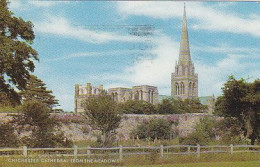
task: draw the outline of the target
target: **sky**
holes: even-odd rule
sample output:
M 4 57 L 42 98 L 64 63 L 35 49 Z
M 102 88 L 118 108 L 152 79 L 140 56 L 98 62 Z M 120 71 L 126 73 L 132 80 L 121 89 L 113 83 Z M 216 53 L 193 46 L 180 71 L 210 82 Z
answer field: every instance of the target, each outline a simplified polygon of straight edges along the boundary
M 113 87 L 131 87 L 137 85 L 148 85 L 157 86 L 160 95 L 171 95 L 171 74 L 174 70 L 175 64 L 178 59 L 184 2 L 166 2 L 131 1 L 120 2 L 112 1 L 45 1 L 23 0 L 11 0 L 9 7 L 15 15 L 33 23 L 36 37 L 32 46 L 39 54 L 40 62 L 35 62 L 36 66 L 34 74 L 46 83 L 48 89 L 53 91 L 53 93 L 59 101 L 60 107 L 66 111 L 74 111 L 74 84 L 85 85 L 88 81 L 94 85 L 103 84 L 105 89 Z M 221 90 L 229 75 L 234 75 L 236 79 L 244 78 L 250 82 L 260 77 L 260 3 L 254 2 L 186 2 L 186 9 L 191 55 L 192 60 L 195 66 L 195 71 L 199 76 L 199 96 L 206 96 L 213 95 L 218 96 L 222 94 Z

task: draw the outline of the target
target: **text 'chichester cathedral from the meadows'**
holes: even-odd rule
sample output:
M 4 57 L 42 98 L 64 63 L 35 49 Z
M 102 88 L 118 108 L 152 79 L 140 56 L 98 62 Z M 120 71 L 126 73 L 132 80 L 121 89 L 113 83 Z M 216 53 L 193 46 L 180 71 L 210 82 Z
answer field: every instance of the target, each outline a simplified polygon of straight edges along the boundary
M 153 104 L 157 104 L 163 99 L 172 97 L 173 98 L 180 98 L 183 100 L 189 98 L 198 98 L 202 104 L 208 105 L 208 112 L 212 113 L 214 109 L 214 96 L 198 97 L 198 75 L 195 71 L 194 65 L 191 59 L 189 44 L 188 32 L 185 5 L 182 23 L 182 28 L 180 46 L 179 57 L 178 61 L 175 66 L 175 71 L 171 75 L 171 96 L 159 95 L 157 87 L 153 86 L 146 85 L 134 86 L 131 88 L 115 87 L 117 88 L 109 88 L 107 92 L 112 97 L 114 101 L 119 102 L 125 102 L 128 100 L 142 100 Z M 75 112 L 83 112 L 84 110 L 80 104 L 89 97 L 94 97 L 99 95 L 103 89 L 103 85 L 98 86 L 96 87 L 91 85 L 91 83 L 87 83 L 86 86 L 75 84 Z

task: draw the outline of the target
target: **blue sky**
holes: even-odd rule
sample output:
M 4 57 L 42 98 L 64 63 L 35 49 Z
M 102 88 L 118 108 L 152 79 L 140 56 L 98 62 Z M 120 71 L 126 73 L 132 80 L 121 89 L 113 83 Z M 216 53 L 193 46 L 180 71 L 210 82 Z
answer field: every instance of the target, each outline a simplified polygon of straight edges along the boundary
M 84 86 L 88 81 L 95 85 L 103 84 L 105 88 L 120 86 L 127 87 L 144 84 L 158 86 L 159 94 L 170 95 L 170 77 L 178 57 L 181 28 L 181 23 L 183 12 L 183 2 L 121 2 L 109 1 L 101 2 L 79 1 L 44 1 L 22 0 L 11 0 L 9 7 L 16 15 L 33 22 L 36 37 L 33 46 L 39 53 L 40 62 L 36 64 L 35 74 L 43 80 L 59 101 L 62 108 L 66 111 L 72 111 L 74 107 L 74 85 L 78 83 Z M 186 2 L 186 8 L 188 23 L 190 46 L 192 59 L 195 65 L 195 70 L 199 75 L 199 96 L 216 95 L 221 95 L 221 88 L 229 75 L 233 74 L 237 78 L 247 78 L 251 81 L 260 77 L 260 3 L 254 2 Z M 145 36 L 137 36 L 132 33 L 137 29 L 139 33 L 146 30 L 150 33 Z

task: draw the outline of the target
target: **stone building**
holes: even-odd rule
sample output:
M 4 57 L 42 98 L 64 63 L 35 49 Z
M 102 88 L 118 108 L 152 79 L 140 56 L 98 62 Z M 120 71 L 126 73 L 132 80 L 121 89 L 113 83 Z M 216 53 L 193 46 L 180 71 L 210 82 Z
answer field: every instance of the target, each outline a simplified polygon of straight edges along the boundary
M 125 102 L 128 100 L 141 100 L 152 103 L 153 104 L 157 104 L 158 102 L 158 91 L 157 87 L 146 85 L 141 85 L 139 86 L 134 86 L 130 89 L 131 88 L 124 88 L 120 87 L 116 88 L 112 88 L 108 89 L 108 92 L 116 102 Z
M 157 104 L 158 102 L 158 91 L 157 87 L 153 86 L 145 85 L 142 85 L 138 86 L 134 86 L 131 88 L 124 88 L 120 87 L 116 88 L 109 88 L 108 90 L 108 94 L 112 96 L 113 100 L 120 103 L 121 102 L 125 102 L 128 100 L 141 100 L 152 103 L 153 104 Z M 85 85 L 87 86 L 75 84 L 75 112 L 83 112 L 84 110 L 81 105 L 81 103 L 85 100 L 90 97 L 97 97 L 103 90 L 103 85 L 97 86 L 92 86 L 90 82 Z
M 181 38 L 179 55 L 179 59 L 175 67 L 175 72 L 171 74 L 171 96 L 175 98 L 187 99 L 188 98 L 198 97 L 198 75 L 195 71 L 194 65 L 191 59 L 189 44 L 188 32 L 187 25 L 186 15 L 185 6 L 184 7 L 184 12 L 182 24 L 182 31 Z
M 75 84 L 75 112 L 83 112 L 84 110 L 81 105 L 81 103 L 85 100 L 90 97 L 91 97 L 95 96 L 94 97 L 99 95 L 103 89 L 103 85 L 96 86 L 92 86 L 91 83 L 87 83 L 84 87 L 84 85 L 81 85 Z

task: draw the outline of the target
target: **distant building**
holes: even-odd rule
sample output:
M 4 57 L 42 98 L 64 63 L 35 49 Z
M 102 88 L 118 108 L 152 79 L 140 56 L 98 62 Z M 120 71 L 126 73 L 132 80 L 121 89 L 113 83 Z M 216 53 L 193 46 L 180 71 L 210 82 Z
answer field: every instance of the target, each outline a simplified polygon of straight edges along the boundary
M 108 92 L 116 102 L 125 102 L 128 100 L 141 100 L 152 103 L 153 104 L 157 104 L 158 102 L 158 91 L 157 87 L 153 86 L 145 85 L 142 85 L 138 86 L 134 86 L 130 89 L 131 88 L 124 88 L 120 87 L 116 88 L 110 88 L 109 87 Z
M 90 97 L 97 96 L 101 93 L 103 89 L 103 85 L 96 86 L 92 86 L 91 83 L 87 83 L 86 86 L 82 85 L 75 84 L 75 112 L 83 112 L 84 110 L 81 105 L 83 101 Z
M 134 86 L 131 88 L 124 88 L 120 87 L 116 88 L 109 88 L 108 90 L 108 94 L 112 97 L 114 101 L 121 103 L 121 102 L 125 102 L 128 100 L 141 100 L 152 103 L 153 104 L 157 104 L 158 102 L 158 91 L 157 87 L 153 86 L 145 85 L 142 85 L 138 86 Z M 75 112 L 83 112 L 84 110 L 81 105 L 83 101 L 90 97 L 96 97 L 100 95 L 100 94 L 103 90 L 103 85 L 96 86 L 92 86 L 91 83 L 87 83 L 86 86 L 84 86 L 76 84 L 75 87 Z

